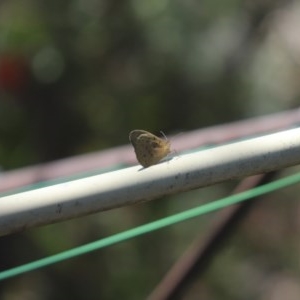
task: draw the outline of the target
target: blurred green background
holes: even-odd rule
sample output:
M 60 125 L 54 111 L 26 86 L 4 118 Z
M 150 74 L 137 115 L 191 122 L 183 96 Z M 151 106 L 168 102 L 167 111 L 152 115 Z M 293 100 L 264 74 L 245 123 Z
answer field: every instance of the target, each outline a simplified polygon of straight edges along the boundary
M 0 167 L 4 171 L 112 147 L 128 143 L 128 132 L 136 128 L 169 134 L 276 112 L 298 106 L 300 90 L 299 77 L 300 47 L 300 4 L 296 1 L 259 1 L 133 0 L 129 1 L 107 0 L 38 0 L 11 0 L 0 2 Z M 84 256 L 1 282 L 0 299 L 144 299 L 195 236 L 205 232 L 210 215 Z M 300 211 L 295 199 L 281 204 L 290 194 L 282 190 L 257 208 L 204 277 L 194 284 L 184 299 L 212 299 L 275 299 L 285 288 L 300 297 L 299 242 L 300 225 L 297 219 Z M 40 228 L 1 238 L 1 269 L 5 269 L 89 242 L 226 195 L 233 186 L 232 182 L 171 197 Z M 298 190 L 294 187 L 289 190 L 295 195 Z

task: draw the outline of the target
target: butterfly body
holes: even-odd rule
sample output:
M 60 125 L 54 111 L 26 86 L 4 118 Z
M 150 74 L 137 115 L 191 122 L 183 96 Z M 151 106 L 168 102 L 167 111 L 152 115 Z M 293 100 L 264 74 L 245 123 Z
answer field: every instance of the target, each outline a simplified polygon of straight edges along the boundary
M 151 133 L 144 130 L 132 130 L 129 135 L 129 139 L 133 146 L 136 154 L 137 159 L 143 167 L 148 167 L 157 163 L 171 152 L 170 147 L 170 143 L 168 140 L 160 138 Z

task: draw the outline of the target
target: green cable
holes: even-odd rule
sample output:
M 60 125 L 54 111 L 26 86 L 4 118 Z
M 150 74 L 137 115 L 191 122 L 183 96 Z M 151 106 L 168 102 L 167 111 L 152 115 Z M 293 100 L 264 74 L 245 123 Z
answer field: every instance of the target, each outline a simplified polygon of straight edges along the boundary
M 143 234 L 193 218 L 237 203 L 243 201 L 271 192 L 300 182 L 300 173 L 299 173 L 255 188 L 238 194 L 232 195 L 216 201 L 202 205 L 197 207 L 159 220 L 131 229 L 94 242 L 81 246 L 32 262 L 4 271 L 0 272 L 0 280 L 2 280 L 53 264 L 74 257 L 112 245 Z

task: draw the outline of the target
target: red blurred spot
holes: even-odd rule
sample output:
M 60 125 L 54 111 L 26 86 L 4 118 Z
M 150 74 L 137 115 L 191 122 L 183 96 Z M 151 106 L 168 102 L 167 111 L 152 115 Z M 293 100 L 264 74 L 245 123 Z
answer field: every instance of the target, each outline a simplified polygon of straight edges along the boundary
M 23 57 L 11 54 L 2 54 L 0 57 L 0 87 L 5 90 L 12 92 L 19 91 L 25 86 L 28 76 L 28 69 L 26 61 Z

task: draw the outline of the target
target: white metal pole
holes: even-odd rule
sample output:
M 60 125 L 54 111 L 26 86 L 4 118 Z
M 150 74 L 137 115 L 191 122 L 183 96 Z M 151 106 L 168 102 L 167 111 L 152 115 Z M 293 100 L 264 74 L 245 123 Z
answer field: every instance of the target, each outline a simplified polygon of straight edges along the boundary
M 175 157 L 170 160 L 145 169 L 140 166 L 137 166 L 52 186 L 0 198 L 0 236 L 34 226 L 52 223 L 96 212 L 150 200 L 166 195 L 177 193 L 213 184 L 233 178 L 239 178 L 292 166 L 300 163 L 300 128 L 294 129 L 218 147 L 190 154 Z

